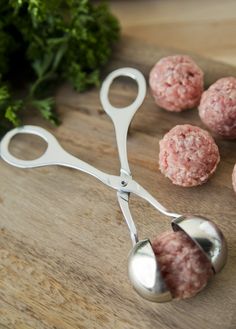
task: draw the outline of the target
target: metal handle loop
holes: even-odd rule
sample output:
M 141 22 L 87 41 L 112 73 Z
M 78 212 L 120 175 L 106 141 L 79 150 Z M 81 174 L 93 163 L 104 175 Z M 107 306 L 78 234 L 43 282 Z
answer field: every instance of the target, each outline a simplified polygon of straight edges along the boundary
M 101 102 L 105 112 L 109 115 L 112 119 L 118 115 L 120 116 L 121 110 L 126 113 L 132 112 L 132 117 L 134 114 L 141 105 L 143 101 L 146 94 L 146 82 L 144 77 L 142 73 L 136 69 L 128 67 L 124 67 L 116 70 L 112 72 L 107 76 L 102 85 L 100 92 L 100 96 Z M 129 77 L 133 79 L 137 82 L 138 86 L 138 93 L 136 98 L 133 103 L 127 106 L 122 108 L 116 107 L 111 104 L 109 100 L 109 90 L 111 85 L 115 78 L 119 77 L 124 76 Z
M 131 174 L 128 162 L 127 151 L 127 134 L 130 123 L 134 115 L 137 110 L 141 105 L 145 97 L 146 93 L 146 82 L 144 77 L 142 73 L 136 69 L 127 67 L 125 68 L 118 69 L 110 73 L 104 81 L 101 88 L 100 95 L 101 102 L 103 106 L 104 110 L 110 117 L 113 122 L 115 129 L 118 150 L 121 167 L 121 175 L 127 176 L 131 176 Z M 121 76 L 125 76 L 129 77 L 133 79 L 137 82 L 138 86 L 138 93 L 136 98 L 133 103 L 128 106 L 121 108 L 114 107 L 110 102 L 108 97 L 109 93 L 110 87 L 114 79 Z
M 44 129 L 36 126 L 28 125 L 16 128 L 10 131 L 5 135 L 1 141 L 0 149 L 1 153 L 1 157 L 8 163 L 17 167 L 24 168 L 30 168 L 43 166 L 51 163 L 55 163 L 56 156 L 60 150 L 61 152 L 61 147 L 54 136 L 50 133 Z M 12 139 L 16 134 L 29 134 L 36 135 L 42 138 L 47 144 L 47 148 L 43 154 L 39 157 L 33 160 L 23 160 L 16 157 L 11 154 L 9 150 L 9 146 Z

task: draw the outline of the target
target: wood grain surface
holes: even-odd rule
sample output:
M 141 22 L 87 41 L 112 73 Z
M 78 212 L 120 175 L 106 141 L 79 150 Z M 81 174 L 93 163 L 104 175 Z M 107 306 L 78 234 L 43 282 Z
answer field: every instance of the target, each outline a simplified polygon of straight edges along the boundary
M 236 141 L 217 140 L 221 154 L 221 161 L 216 173 L 209 182 L 202 186 L 193 188 L 183 188 L 172 185 L 158 170 L 158 142 L 167 131 L 176 124 L 191 123 L 202 127 L 196 108 L 181 114 L 168 113 L 156 107 L 149 93 L 133 120 L 128 139 L 128 150 L 130 165 L 134 178 L 168 208 L 179 213 L 197 213 L 214 220 L 223 231 L 228 241 L 229 251 L 228 263 L 222 272 L 215 277 L 204 291 L 192 299 L 162 304 L 150 303 L 139 297 L 130 286 L 127 275 L 127 257 L 131 244 L 126 226 L 116 200 L 116 193 L 91 177 L 75 170 L 56 166 L 26 170 L 14 168 L 1 160 L 0 170 L 0 329 L 6 329 L 93 329 L 105 328 L 124 329 L 144 328 L 173 329 L 234 329 L 236 325 L 236 219 L 236 199 L 231 186 L 231 174 L 236 158 Z M 104 171 L 113 174 L 119 174 L 119 164 L 114 133 L 112 123 L 101 108 L 98 88 L 82 94 L 75 93 L 68 84 L 58 90 L 57 99 L 58 108 L 63 124 L 57 128 L 53 128 L 33 114 L 25 123 L 41 125 L 54 133 L 66 150 Z M 171 51 L 145 45 L 130 38 L 124 38 L 119 45 L 107 71 L 124 66 L 130 66 L 140 69 L 146 76 L 154 62 Z M 169 219 L 161 215 L 144 201 L 131 196 L 131 209 L 141 238 L 152 238 L 170 227 Z M 15 155 L 29 159 L 42 152 L 45 146 L 38 139 L 22 136 L 12 142 L 11 149 Z M 207 86 L 221 76 L 236 75 L 236 68 L 194 56 L 206 73 L 205 80 Z M 133 100 L 137 89 L 133 82 L 127 79 L 115 82 L 111 92 L 111 98 L 114 104 L 122 106 Z
M 215 60 L 219 60 L 231 64 L 236 65 L 236 40 L 235 36 L 236 26 L 236 0 L 228 0 L 224 1 L 220 0 L 153 0 L 113 0 L 109 2 L 112 10 L 119 19 L 122 27 L 122 32 L 126 35 L 134 37 L 151 43 L 160 47 L 174 47 L 184 51 L 191 51 L 208 57 Z

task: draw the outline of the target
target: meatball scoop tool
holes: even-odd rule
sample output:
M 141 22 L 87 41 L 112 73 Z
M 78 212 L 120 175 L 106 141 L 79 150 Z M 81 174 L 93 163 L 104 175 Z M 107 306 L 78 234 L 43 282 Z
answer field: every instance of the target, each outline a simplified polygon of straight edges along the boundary
M 158 262 L 149 239 L 139 240 L 137 232 L 129 207 L 129 202 L 130 194 L 133 193 L 144 199 L 161 213 L 172 218 L 171 224 L 174 231 L 183 230 L 202 251 L 209 260 L 215 273 L 219 272 L 226 262 L 227 250 L 226 242 L 221 232 L 214 223 L 203 217 L 190 215 L 185 217 L 169 211 L 164 207 L 146 190 L 132 178 L 127 156 L 127 134 L 129 126 L 134 115 L 137 110 L 142 104 L 146 94 L 146 84 L 144 76 L 138 70 L 131 68 L 121 68 L 110 73 L 104 81 L 101 88 L 100 96 L 101 102 L 105 112 L 109 115 L 114 124 L 118 150 L 121 167 L 119 176 L 110 175 L 101 171 L 68 153 L 62 148 L 54 136 L 44 129 L 36 126 L 26 125 L 9 131 L 3 138 L 0 145 L 1 157 L 8 163 L 14 166 L 22 168 L 30 168 L 54 165 L 58 165 L 68 167 L 82 171 L 93 176 L 106 185 L 116 190 L 119 205 L 129 229 L 133 247 L 129 255 L 128 264 L 128 271 L 131 282 L 138 294 L 148 300 L 158 302 L 164 302 L 172 299 L 171 294 L 162 276 Z M 31 161 L 21 160 L 12 155 L 9 150 L 9 144 L 14 136 L 21 133 L 37 135 L 46 141 L 48 145 L 44 154 L 38 158 Z M 129 77 L 135 80 L 138 86 L 138 94 L 134 102 L 130 105 L 123 108 L 117 108 L 111 105 L 108 96 L 110 87 L 114 79 L 121 76 Z

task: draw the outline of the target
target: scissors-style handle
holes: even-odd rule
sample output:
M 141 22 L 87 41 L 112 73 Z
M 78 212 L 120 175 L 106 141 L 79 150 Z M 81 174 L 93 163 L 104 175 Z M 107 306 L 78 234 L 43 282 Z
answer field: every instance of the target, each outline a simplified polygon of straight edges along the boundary
M 142 73 L 136 69 L 127 67 L 125 68 L 118 69 L 110 73 L 104 81 L 101 88 L 100 95 L 101 102 L 105 112 L 109 115 L 113 122 L 115 129 L 117 143 L 119 156 L 121 165 L 121 172 L 129 176 L 131 175 L 127 156 L 127 135 L 129 126 L 133 117 L 135 113 L 141 105 L 145 97 L 146 93 L 146 82 L 144 77 Z M 121 108 L 114 107 L 110 102 L 108 96 L 110 87 L 114 79 L 121 76 L 129 77 L 133 79 L 137 82 L 138 86 L 138 93 L 136 98 L 133 103 L 128 106 Z
M 31 168 L 49 165 L 54 164 L 58 161 L 62 151 L 64 151 L 59 144 L 54 136 L 50 133 L 44 129 L 36 126 L 27 125 L 13 129 L 6 134 L 1 141 L 1 156 L 5 161 L 14 166 L 22 168 Z M 9 150 L 9 146 L 11 141 L 16 134 L 29 134 L 36 135 L 42 138 L 47 144 L 47 148 L 45 152 L 41 156 L 36 159 L 32 160 L 26 160 L 20 159 L 12 155 Z
M 116 189 L 119 181 L 119 178 L 115 176 L 109 175 L 99 170 L 85 162 L 77 158 L 65 151 L 54 136 L 49 132 L 41 127 L 29 125 L 26 125 L 21 127 L 13 129 L 6 134 L 1 141 L 0 148 L 1 157 L 8 163 L 16 167 L 23 168 L 31 168 L 54 165 L 58 165 L 73 168 L 89 174 L 95 177 L 101 181 L 105 184 Z M 36 159 L 32 160 L 24 160 L 17 158 L 10 153 L 9 148 L 10 143 L 13 137 L 18 134 L 29 134 L 36 135 L 40 137 L 46 141 L 47 145 L 47 149 L 41 156 Z

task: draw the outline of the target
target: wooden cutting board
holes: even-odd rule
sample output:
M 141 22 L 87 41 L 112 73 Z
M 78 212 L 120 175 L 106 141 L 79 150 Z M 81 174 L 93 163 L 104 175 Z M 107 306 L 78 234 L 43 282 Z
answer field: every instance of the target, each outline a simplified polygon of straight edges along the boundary
M 0 328 L 27 329 L 31 328 L 70 329 L 100 328 L 129 329 L 134 328 L 185 329 L 235 329 L 236 322 L 236 198 L 231 185 L 231 177 L 233 166 L 236 161 L 236 141 L 217 140 L 221 154 L 221 161 L 216 173 L 207 184 L 194 188 L 183 188 L 172 185 L 158 170 L 158 142 L 166 132 L 176 124 L 191 123 L 202 127 L 196 108 L 181 114 L 168 113 L 156 107 L 148 91 L 146 99 L 133 120 L 128 139 L 129 160 L 134 178 L 151 192 L 167 208 L 179 213 L 197 213 L 214 220 L 224 232 L 229 244 L 229 256 L 226 268 L 210 282 L 209 286 L 195 298 L 163 304 L 150 303 L 142 299 L 133 291 L 127 276 L 127 256 L 131 246 L 128 231 L 117 203 L 115 192 L 89 176 L 71 169 L 59 167 L 49 167 L 25 170 L 12 167 L 1 161 L 0 166 L 0 310 Z M 41 125 L 54 133 L 66 150 L 104 171 L 113 174 L 119 174 L 119 164 L 114 133 L 112 124 L 101 108 L 98 88 L 82 94 L 75 93 L 67 84 L 59 89 L 57 96 L 58 110 L 63 123 L 59 128 L 53 128 L 33 114 L 26 119 L 26 123 Z M 125 37 L 116 48 L 113 58 L 107 71 L 120 67 L 129 66 L 140 69 L 147 77 L 151 67 L 160 57 L 177 51 L 156 48 Z M 139 231 L 140 238 L 152 238 L 171 227 L 169 219 L 161 215 L 144 201 L 132 196 L 131 209 Z M 236 68 L 194 56 L 199 65 L 204 69 L 206 86 L 223 76 L 236 75 Z M 115 82 L 110 96 L 114 104 L 123 106 L 134 100 L 137 88 L 131 80 L 125 79 Z M 14 140 L 11 148 L 15 155 L 28 159 L 41 153 L 44 148 L 38 139 L 28 137 Z

